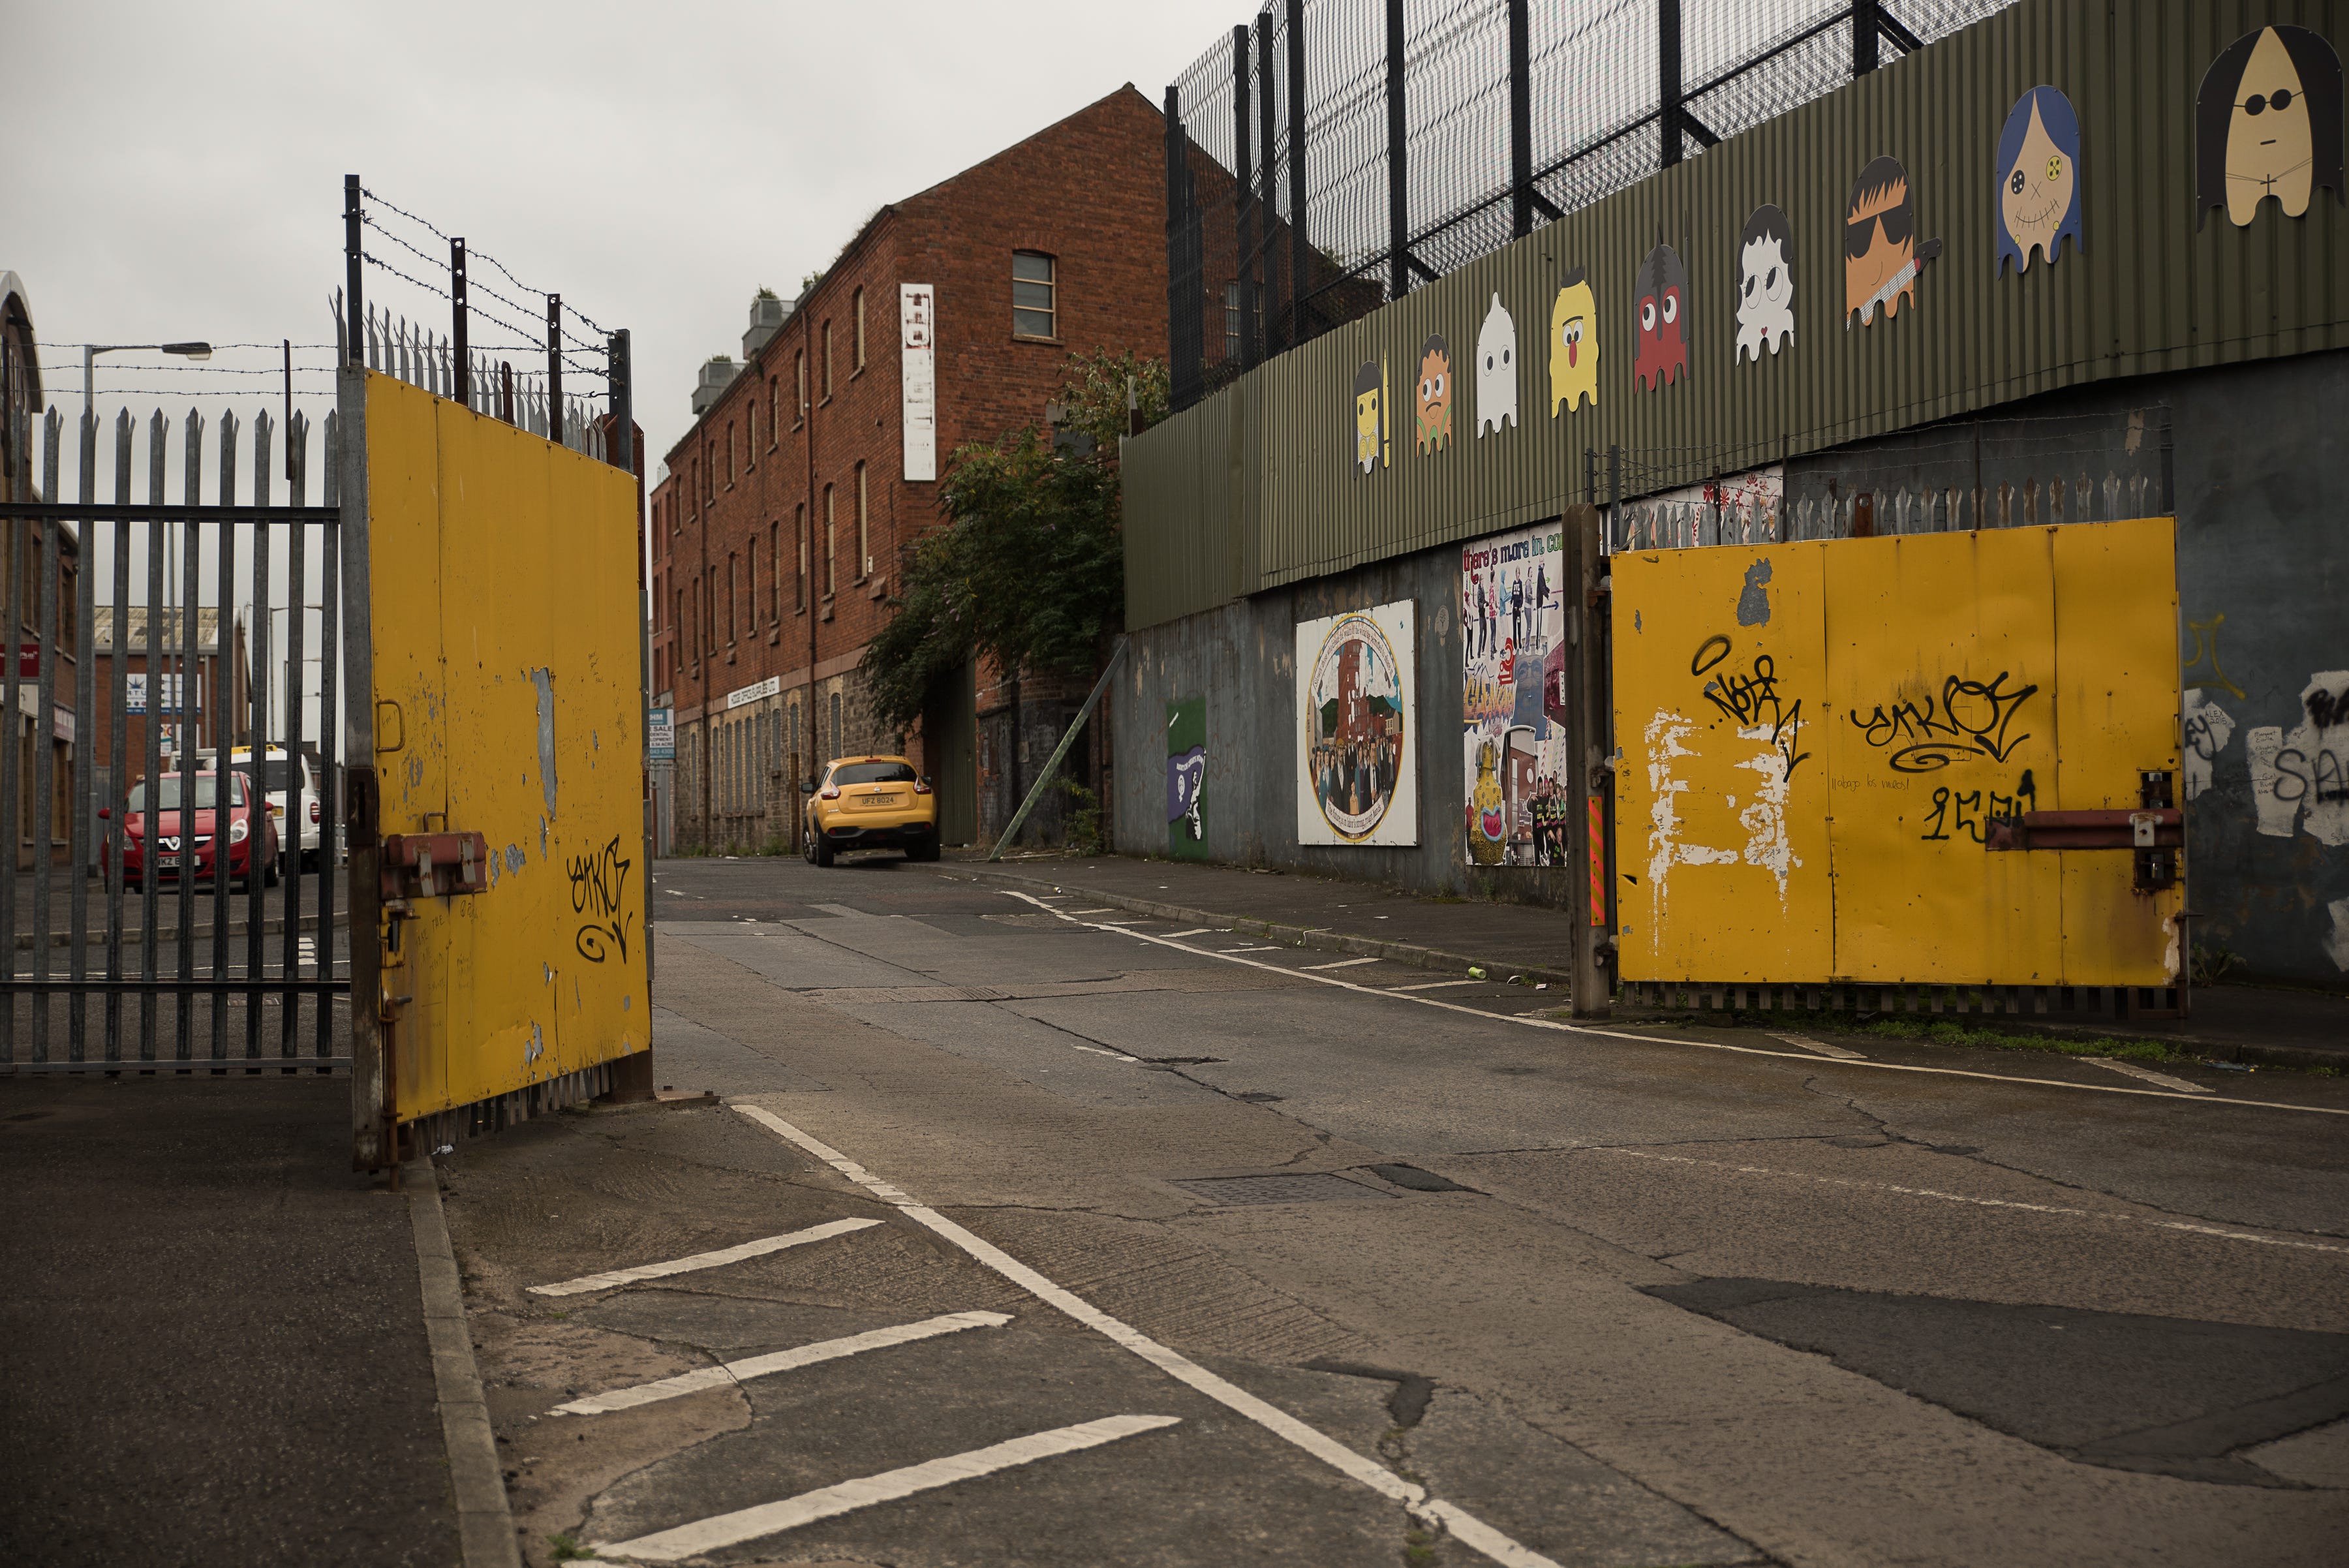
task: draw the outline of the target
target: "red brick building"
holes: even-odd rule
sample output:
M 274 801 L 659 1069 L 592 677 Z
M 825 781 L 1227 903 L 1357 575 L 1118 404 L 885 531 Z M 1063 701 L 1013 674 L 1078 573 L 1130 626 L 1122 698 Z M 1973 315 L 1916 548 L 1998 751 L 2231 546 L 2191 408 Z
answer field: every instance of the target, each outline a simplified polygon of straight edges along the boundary
M 997 705 L 974 678 L 941 696 L 915 734 L 880 733 L 855 669 L 884 620 L 902 548 L 941 521 L 937 483 L 956 445 L 1042 423 L 1071 355 L 1102 348 L 1165 354 L 1164 124 L 1157 109 L 1130 85 L 957 175 L 879 211 L 797 302 L 755 299 L 742 361 L 711 360 L 695 394 L 698 421 L 670 452 L 651 506 L 654 688 L 676 710 L 677 761 L 669 787 L 677 847 L 792 845 L 801 777 L 833 756 L 904 748 L 938 784 L 946 840 L 967 843 L 994 831 L 998 811 L 980 814 L 982 732 Z M 935 392 L 923 399 L 925 360 Z

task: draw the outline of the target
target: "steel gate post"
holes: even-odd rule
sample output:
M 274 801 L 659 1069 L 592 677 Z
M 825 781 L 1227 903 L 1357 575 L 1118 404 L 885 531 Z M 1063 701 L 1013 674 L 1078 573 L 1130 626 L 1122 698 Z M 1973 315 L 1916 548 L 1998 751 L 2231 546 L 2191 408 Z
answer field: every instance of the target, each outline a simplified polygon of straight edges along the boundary
M 345 365 L 337 375 L 338 479 L 344 671 L 349 692 L 344 705 L 344 751 L 347 761 L 347 904 L 351 967 L 352 1153 L 354 1169 L 373 1170 L 397 1162 L 398 1153 L 391 1107 L 392 1065 L 380 1012 L 380 894 L 378 868 L 378 794 L 376 775 L 369 576 L 365 369 L 356 362 Z
M 1572 929 L 1570 1004 L 1576 1018 L 1605 1017 L 1611 1010 L 1610 975 L 1605 960 L 1611 888 L 1602 832 L 1594 836 L 1592 826 L 1606 821 L 1609 781 L 1601 708 L 1609 700 L 1603 675 L 1603 651 L 1608 624 L 1608 598 L 1599 589 L 1607 563 L 1601 549 L 1603 521 L 1597 507 L 1586 504 L 1568 508 L 1561 521 L 1568 560 L 1568 628 L 1573 673 L 1568 800 L 1568 913 Z

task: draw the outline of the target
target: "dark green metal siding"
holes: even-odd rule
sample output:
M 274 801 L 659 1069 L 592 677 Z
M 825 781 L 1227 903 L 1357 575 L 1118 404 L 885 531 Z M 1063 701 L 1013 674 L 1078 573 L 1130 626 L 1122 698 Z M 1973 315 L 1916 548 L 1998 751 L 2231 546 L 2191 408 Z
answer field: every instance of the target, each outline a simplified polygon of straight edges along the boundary
M 1686 483 L 2083 382 L 2349 347 L 2349 210 L 2323 190 L 2296 221 L 2269 203 L 2247 230 L 2216 213 L 2196 228 L 2193 103 L 2205 69 L 2231 41 L 2261 26 L 2295 22 L 2349 49 L 2349 0 L 2026 0 L 2018 5 L 1593 206 L 1262 368 L 1127 445 L 1129 624 L 1143 627 L 1268 587 L 1531 522 L 1586 497 L 1585 452 L 1618 444 L 1637 453 L 1640 492 Z M 2025 89 L 2044 82 L 2065 92 L 2081 121 L 2085 249 L 1996 275 L 1992 167 L 2004 117 Z M 1842 223 L 1852 181 L 1879 153 L 1899 158 L 1911 178 L 1919 238 L 1944 242 L 1899 317 L 1845 329 Z M 1450 340 L 1462 387 L 1451 451 L 1425 459 L 1411 448 L 1406 417 L 1391 468 L 1364 480 L 1349 466 L 1352 373 L 1382 355 L 1405 415 L 1420 344 L 1433 331 Z M 1736 361 L 1733 288 L 1736 244 L 1749 213 L 1764 202 L 1785 208 L 1795 234 L 1795 336 L 1779 356 Z M 1691 275 L 1690 373 L 1674 386 L 1641 392 L 1632 373 L 1632 286 L 1640 261 L 1660 236 L 1676 246 Z M 1577 265 L 1591 274 L 1600 351 L 1599 407 L 1552 419 L 1547 407 L 1547 325 L 1558 278 Z M 1477 440 L 1469 360 L 1493 294 L 1514 316 L 1519 349 L 1519 428 Z

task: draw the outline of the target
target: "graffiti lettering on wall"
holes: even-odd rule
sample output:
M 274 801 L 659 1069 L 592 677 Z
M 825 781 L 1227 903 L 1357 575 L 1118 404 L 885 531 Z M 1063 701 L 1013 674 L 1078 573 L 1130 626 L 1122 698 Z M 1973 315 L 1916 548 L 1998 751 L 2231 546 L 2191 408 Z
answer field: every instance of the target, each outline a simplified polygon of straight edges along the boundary
M 1691 662 L 1691 675 L 1706 678 L 1701 691 L 1705 700 L 1736 723 L 1741 737 L 1767 740 L 1782 764 L 1782 779 L 1791 777 L 1796 766 L 1813 753 L 1798 750 L 1803 704 L 1799 698 L 1788 704 L 1780 690 L 1773 655 L 1756 652 L 1744 670 L 1730 668 L 1713 675 L 1733 650 L 1729 637 L 1717 634 L 1701 644 Z
M 1204 861 L 1208 858 L 1203 798 L 1206 757 L 1206 708 L 1204 695 L 1168 702 L 1166 730 L 1166 806 L 1169 856 L 1174 858 Z
M 599 850 L 565 859 L 575 914 L 590 917 L 574 933 L 574 947 L 581 956 L 597 964 L 606 961 L 608 940 L 624 964 L 627 960 L 627 937 L 634 916 L 621 909 L 631 862 L 620 856 L 621 836 L 616 836 Z
M 2287 732 L 2279 725 L 2249 729 L 2246 740 L 2258 832 L 2273 836 L 2290 836 L 2297 827 L 2327 846 L 2349 845 L 2349 670 L 2317 671 L 2300 694 L 2302 721 Z
M 2031 770 L 2025 768 L 2013 794 L 1982 789 L 1957 791 L 1945 786 L 1935 787 L 1920 839 L 1930 841 L 1954 841 L 1962 836 L 1978 845 L 1986 843 L 1985 826 L 1987 819 L 2010 818 L 2037 808 L 2035 783 Z
M 1561 533 L 1552 524 L 1467 545 L 1461 553 L 1465 861 L 1483 866 L 1552 866 L 1568 857 L 1566 804 L 1568 753 Z
M 1953 676 L 1945 679 L 1939 698 L 1929 692 L 1920 701 L 1895 697 L 1889 706 L 1878 701 L 1865 717 L 1853 708 L 1847 715 L 1870 746 L 1881 750 L 1900 742 L 1887 760 L 1895 771 L 1913 774 L 1937 771 L 1980 755 L 2003 762 L 2030 732 L 2010 733 L 2023 707 L 2040 689 L 2033 683 L 2009 688 L 2010 672 L 2002 671 L 1987 682 Z
M 1299 843 L 1324 845 L 1414 845 L 1418 840 L 1413 743 L 1415 738 L 1414 605 L 1407 600 L 1298 624 L 1296 649 Z

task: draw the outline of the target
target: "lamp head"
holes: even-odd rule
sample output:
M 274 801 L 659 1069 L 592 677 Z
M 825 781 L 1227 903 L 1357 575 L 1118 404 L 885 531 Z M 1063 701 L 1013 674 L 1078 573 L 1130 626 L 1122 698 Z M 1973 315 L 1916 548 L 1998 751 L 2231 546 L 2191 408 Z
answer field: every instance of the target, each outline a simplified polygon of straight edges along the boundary
M 160 346 L 161 351 L 182 356 L 197 360 L 207 360 L 212 353 L 212 347 L 208 342 L 194 341 L 165 344 Z

